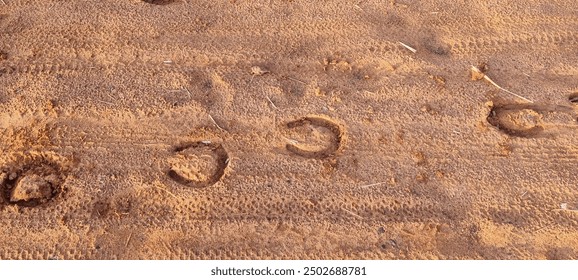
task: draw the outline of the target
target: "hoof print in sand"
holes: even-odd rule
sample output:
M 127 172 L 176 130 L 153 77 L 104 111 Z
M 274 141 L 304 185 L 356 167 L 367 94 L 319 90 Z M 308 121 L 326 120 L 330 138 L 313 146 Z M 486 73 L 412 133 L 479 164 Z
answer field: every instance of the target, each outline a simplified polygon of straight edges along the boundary
M 142 1 L 150 4 L 159 5 L 167 5 L 172 3 L 176 1 L 174 0 L 144 0 Z
M 544 118 L 547 113 L 561 113 L 570 116 L 574 115 L 573 110 L 565 106 L 549 105 L 525 104 L 509 104 L 507 105 L 493 106 L 487 118 L 488 123 L 489 123 L 508 135 L 528 138 L 537 137 L 549 130 L 554 131 L 554 129 L 560 125 L 555 123 L 551 123 Z
M 62 191 L 62 185 L 66 177 L 63 173 L 62 169 L 58 164 L 44 161 L 40 161 L 12 167 L 2 171 L 0 175 L 0 185 L 5 203 L 13 204 L 24 207 L 33 207 L 45 204 L 55 199 Z
M 570 103 L 578 104 L 578 92 L 575 92 L 568 96 L 568 101 L 572 102 Z
M 329 137 L 325 137 L 327 143 L 324 148 L 313 148 L 304 143 L 302 144 L 294 140 L 293 140 L 285 146 L 287 150 L 293 153 L 306 158 L 312 158 L 323 159 L 335 155 L 341 146 L 343 137 L 343 130 L 338 124 L 328 119 L 321 117 L 306 117 L 287 123 L 287 128 L 294 130 L 301 129 L 309 130 L 317 134 L 324 134 L 321 130 L 325 130 Z M 306 134 L 306 131 L 301 132 Z
M 173 180 L 183 185 L 195 188 L 202 188 L 211 186 L 220 181 L 224 174 L 229 162 L 229 158 L 228 154 L 221 144 L 218 144 L 207 141 L 202 141 L 183 144 L 173 149 L 174 155 L 169 161 L 171 167 L 167 174 Z

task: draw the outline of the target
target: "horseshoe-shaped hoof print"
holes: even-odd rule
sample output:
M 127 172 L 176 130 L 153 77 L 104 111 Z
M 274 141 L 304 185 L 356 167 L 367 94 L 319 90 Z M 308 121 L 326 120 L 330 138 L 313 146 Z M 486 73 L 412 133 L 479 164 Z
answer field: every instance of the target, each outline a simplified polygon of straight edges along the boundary
M 198 188 L 203 188 L 211 186 L 221 180 L 224 175 L 229 162 L 229 158 L 228 154 L 221 144 L 218 144 L 207 141 L 202 141 L 198 142 L 186 143 L 176 147 L 173 151 L 180 159 L 178 164 L 173 164 L 171 168 L 167 173 L 170 178 L 178 183 L 189 187 Z M 209 166 L 207 171 L 207 166 L 200 166 L 194 162 L 185 162 L 192 159 L 186 157 L 193 157 Z M 211 157 L 211 163 L 200 159 L 201 157 Z M 210 173 L 205 176 L 204 173 Z M 200 156 L 194 154 L 201 154 Z
M 494 126 L 504 133 L 513 136 L 527 138 L 531 138 L 538 137 L 543 134 L 553 133 L 557 128 L 564 127 L 564 123 L 558 123 L 549 121 L 545 118 L 550 114 L 554 114 L 565 115 L 566 119 L 574 122 L 575 118 L 575 114 L 573 108 L 564 106 L 543 104 L 505 104 L 507 105 L 493 106 L 487 118 L 488 123 Z
M 307 158 L 312 158 L 321 159 L 334 156 L 341 147 L 344 133 L 341 127 L 336 123 L 328 119 L 321 117 L 309 116 L 290 122 L 286 124 L 289 129 L 310 125 L 313 126 L 323 127 L 329 130 L 332 134 L 332 138 L 329 144 L 325 149 L 317 150 L 313 150 L 302 148 L 297 144 L 289 143 L 285 146 L 287 150 L 297 155 Z

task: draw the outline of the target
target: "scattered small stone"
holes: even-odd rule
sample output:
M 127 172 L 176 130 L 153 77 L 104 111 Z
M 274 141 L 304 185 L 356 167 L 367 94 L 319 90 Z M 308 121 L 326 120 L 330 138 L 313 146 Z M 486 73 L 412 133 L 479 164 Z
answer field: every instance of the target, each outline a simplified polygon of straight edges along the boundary
M 271 71 L 264 70 L 260 67 L 258 66 L 255 66 L 251 67 L 251 74 L 254 76 L 260 76 L 268 73 Z

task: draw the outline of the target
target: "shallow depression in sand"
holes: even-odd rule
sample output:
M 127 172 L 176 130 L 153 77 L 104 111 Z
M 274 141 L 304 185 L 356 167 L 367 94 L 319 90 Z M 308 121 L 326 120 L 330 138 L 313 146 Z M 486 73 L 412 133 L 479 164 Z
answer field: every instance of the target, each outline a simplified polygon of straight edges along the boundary
M 22 168 L 23 170 L 3 172 L 0 176 L 1 186 L 5 203 L 14 204 L 25 207 L 32 207 L 44 204 L 49 202 L 55 198 L 61 193 L 63 180 L 62 176 L 56 168 L 47 164 L 42 164 Z
M 217 159 L 212 154 L 209 148 L 205 147 L 203 148 L 188 148 L 172 156 L 168 161 L 171 166 L 171 170 L 186 179 L 197 182 L 202 182 L 208 180 L 212 174 L 217 170 Z

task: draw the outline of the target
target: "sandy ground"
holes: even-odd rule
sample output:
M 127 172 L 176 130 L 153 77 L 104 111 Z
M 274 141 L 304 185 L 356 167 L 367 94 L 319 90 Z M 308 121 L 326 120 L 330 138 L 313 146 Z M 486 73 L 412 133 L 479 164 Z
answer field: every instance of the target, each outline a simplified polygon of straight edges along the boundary
M 578 256 L 577 118 L 578 86 L 578 4 L 574 1 L 539 0 L 439 1 L 396 0 L 384 1 L 277 1 L 3 0 L 0 4 L 0 259 L 8 259 L 410 259 L 566 259 Z M 484 77 L 516 95 L 499 89 Z

